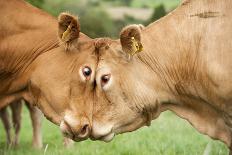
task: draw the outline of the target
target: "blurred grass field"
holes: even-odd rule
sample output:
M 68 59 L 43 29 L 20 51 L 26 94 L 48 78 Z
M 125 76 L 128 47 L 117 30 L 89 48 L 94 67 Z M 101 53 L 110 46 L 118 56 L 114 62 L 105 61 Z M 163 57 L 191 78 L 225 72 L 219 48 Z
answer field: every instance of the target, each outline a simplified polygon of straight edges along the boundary
M 157 120 L 154 120 L 151 127 L 144 127 L 134 132 L 121 135 L 118 135 L 114 140 L 109 143 L 106 143 L 98 141 L 92 141 L 88 140 L 83 142 L 75 143 L 73 147 L 69 148 L 64 148 L 62 144 L 62 137 L 58 127 L 52 124 L 45 119 L 44 118 L 43 125 L 43 141 L 44 147 L 40 150 L 33 149 L 31 145 L 32 139 L 32 131 L 31 124 L 28 111 L 24 107 L 23 114 L 23 119 L 22 127 L 20 135 L 20 144 L 18 148 L 12 149 L 7 149 L 5 143 L 5 133 L 3 129 L 2 123 L 0 123 L 0 155 L 203 155 L 205 150 L 210 151 L 208 155 L 224 155 L 228 154 L 228 150 L 226 146 L 222 143 L 218 141 L 213 140 L 206 136 L 200 134 L 188 123 L 184 120 L 179 118 L 171 112 L 166 112 L 161 115 Z M 45 147 L 47 144 L 47 149 L 45 152 Z
M 181 0 L 142 0 L 144 1 L 138 0 L 134 0 L 132 3 L 132 7 L 141 7 L 146 6 L 152 8 L 153 8 L 162 4 L 164 5 L 164 6 L 167 10 L 171 10 L 173 9 L 181 3 Z

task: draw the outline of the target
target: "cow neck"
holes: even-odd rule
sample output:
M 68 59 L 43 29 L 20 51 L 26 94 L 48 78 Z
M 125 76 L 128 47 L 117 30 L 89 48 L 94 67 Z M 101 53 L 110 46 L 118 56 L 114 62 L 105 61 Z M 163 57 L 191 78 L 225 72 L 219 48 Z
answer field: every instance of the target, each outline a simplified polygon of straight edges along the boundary
M 0 90 L 0 94 L 10 94 L 15 92 L 20 91 L 26 87 L 26 84 L 30 75 L 30 66 L 35 59 L 40 55 L 58 46 L 57 31 L 57 22 L 54 18 L 38 9 L 30 5 L 23 1 L 15 0 L 10 0 L 6 2 L 4 1 L 0 1 L 1 9 L 0 13 L 7 15 L 0 17 L 1 21 L 0 26 L 1 31 L 0 32 L 0 82 L 1 86 Z
M 137 57 L 150 68 L 151 74 L 158 76 L 158 80 L 154 78 L 154 83 L 161 83 L 162 87 L 161 92 L 158 92 L 158 99 L 161 105 L 159 113 L 168 110 L 175 112 L 180 117 L 185 119 L 189 122 L 201 133 L 206 134 L 215 139 L 218 139 L 224 142 L 229 146 L 231 145 L 231 133 L 229 128 L 225 122 L 218 107 L 215 107 L 214 101 L 210 100 L 214 93 L 210 90 L 213 90 L 213 84 L 206 72 L 207 69 L 201 54 L 201 46 L 202 42 L 200 37 L 201 30 L 192 28 L 190 32 L 188 28 L 192 27 L 191 23 L 184 14 L 183 12 L 186 12 L 188 7 L 184 6 L 180 6 L 179 8 L 164 18 L 148 26 L 142 33 L 142 43 L 144 47 L 144 51 Z M 154 112 L 153 116 L 157 117 L 157 108 Z M 155 101 L 154 104 L 158 104 Z

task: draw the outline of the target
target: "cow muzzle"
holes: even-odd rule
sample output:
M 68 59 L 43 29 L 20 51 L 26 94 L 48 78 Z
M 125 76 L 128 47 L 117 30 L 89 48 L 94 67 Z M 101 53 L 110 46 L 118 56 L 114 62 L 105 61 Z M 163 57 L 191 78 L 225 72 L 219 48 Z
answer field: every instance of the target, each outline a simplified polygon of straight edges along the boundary
M 65 115 L 63 120 L 62 120 L 60 124 L 60 128 L 61 130 L 64 135 L 65 136 L 75 141 L 80 141 L 88 139 L 91 131 L 90 123 L 88 119 L 89 118 L 87 118 L 83 116 L 78 119 L 79 118 L 74 117 L 71 115 Z

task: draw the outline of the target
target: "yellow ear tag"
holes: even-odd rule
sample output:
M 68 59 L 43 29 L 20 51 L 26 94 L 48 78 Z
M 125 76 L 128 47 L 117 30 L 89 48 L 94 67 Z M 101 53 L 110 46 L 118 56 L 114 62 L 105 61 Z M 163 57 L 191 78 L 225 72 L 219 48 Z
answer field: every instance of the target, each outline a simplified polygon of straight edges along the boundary
M 68 41 L 69 40 L 69 36 L 71 32 L 71 23 L 66 30 L 62 35 L 62 40 L 64 41 Z
M 131 44 L 132 48 L 131 53 L 130 53 L 132 56 L 137 53 L 141 52 L 143 49 L 143 48 L 142 44 L 136 41 L 134 37 L 131 37 L 132 46 Z

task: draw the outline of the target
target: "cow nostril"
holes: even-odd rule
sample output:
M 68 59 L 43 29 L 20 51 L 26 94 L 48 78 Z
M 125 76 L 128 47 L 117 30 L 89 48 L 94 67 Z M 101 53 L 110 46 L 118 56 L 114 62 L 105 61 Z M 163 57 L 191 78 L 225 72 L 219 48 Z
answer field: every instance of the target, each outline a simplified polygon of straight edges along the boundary
M 79 115 L 79 117 L 75 117 L 68 115 L 66 115 L 61 123 L 60 127 L 63 133 L 69 137 L 76 141 L 79 141 L 87 139 L 89 136 L 91 131 L 91 127 L 88 119 L 87 118 L 82 116 L 81 119 Z
M 83 126 L 80 131 L 79 137 L 83 138 L 87 137 L 90 131 L 89 130 L 89 126 L 90 125 L 87 124 L 83 125 Z

